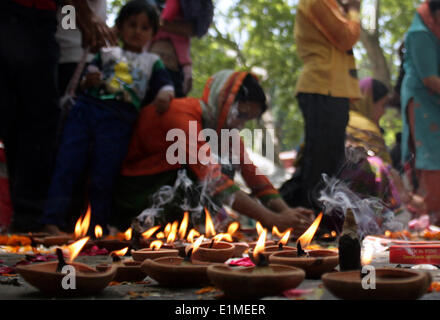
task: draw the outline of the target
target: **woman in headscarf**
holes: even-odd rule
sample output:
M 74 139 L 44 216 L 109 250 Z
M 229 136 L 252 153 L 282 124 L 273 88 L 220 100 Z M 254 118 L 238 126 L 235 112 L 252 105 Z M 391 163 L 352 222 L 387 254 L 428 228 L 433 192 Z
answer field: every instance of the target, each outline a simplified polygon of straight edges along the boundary
M 282 229 L 294 228 L 294 234 L 300 234 L 312 223 L 312 212 L 302 208 L 291 209 L 285 203 L 267 178 L 259 174 L 246 153 L 243 142 L 237 133 L 244 127 L 245 122 L 260 117 L 266 109 L 266 97 L 255 76 L 247 72 L 235 72 L 226 69 L 214 75 L 207 81 L 202 99 L 190 98 L 174 99 L 166 113 L 160 114 L 148 107 L 141 112 L 122 171 L 121 177 L 115 194 L 114 226 L 123 229 L 127 227 L 132 219 L 148 209 L 152 209 L 155 225 L 182 219 L 184 210 L 192 213 L 192 222 L 196 221 L 204 207 L 208 207 L 212 214 L 219 212 L 222 204 L 228 204 L 237 212 L 259 221 L 267 227 L 277 226 Z M 239 171 L 259 203 L 237 187 L 233 181 L 234 171 Z M 232 150 L 228 155 L 226 160 L 212 161 L 218 155 L 213 145 Z M 239 143 L 236 148 L 231 140 L 218 139 L 227 128 Z M 205 140 L 208 135 L 210 140 L 208 145 Z
M 431 224 L 438 224 L 440 220 L 440 165 L 440 76 L 439 72 L 440 62 L 440 0 L 430 0 L 423 3 L 418 9 L 406 36 L 405 45 L 406 49 L 404 66 L 405 74 L 401 90 L 402 115 L 403 119 L 402 146 L 402 161 L 412 163 L 417 173 L 422 195 L 423 193 L 427 212 L 431 216 Z

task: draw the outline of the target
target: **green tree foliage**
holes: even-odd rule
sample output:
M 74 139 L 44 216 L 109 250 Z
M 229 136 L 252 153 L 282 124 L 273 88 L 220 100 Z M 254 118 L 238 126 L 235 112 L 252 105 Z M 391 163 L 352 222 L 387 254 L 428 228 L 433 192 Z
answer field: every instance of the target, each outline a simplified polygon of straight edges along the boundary
M 207 35 L 200 39 L 194 38 L 192 42 L 193 73 L 194 81 L 191 96 L 198 97 L 202 95 L 204 85 L 209 76 L 222 69 L 230 69 L 251 70 L 259 76 L 270 99 L 271 112 L 281 150 L 289 150 L 298 146 L 303 134 L 303 120 L 294 95 L 295 86 L 302 64 L 297 55 L 293 32 L 297 0 L 214 0 L 215 10 L 214 22 Z M 392 84 L 397 79 L 400 63 L 397 51 L 412 20 L 416 8 L 423 0 L 364 0 L 365 7 L 379 1 L 380 5 L 378 20 L 378 29 L 380 45 L 388 62 Z M 394 135 L 401 127 L 399 111 L 395 109 L 387 112 L 381 122 L 386 132 L 386 141 L 390 146 L 394 141 Z M 370 60 L 360 42 L 355 49 L 357 62 L 361 77 L 372 75 Z M 109 12 L 115 15 L 125 0 L 109 0 Z M 364 28 L 371 17 L 363 15 Z M 252 123 L 250 127 L 262 127 L 263 123 Z

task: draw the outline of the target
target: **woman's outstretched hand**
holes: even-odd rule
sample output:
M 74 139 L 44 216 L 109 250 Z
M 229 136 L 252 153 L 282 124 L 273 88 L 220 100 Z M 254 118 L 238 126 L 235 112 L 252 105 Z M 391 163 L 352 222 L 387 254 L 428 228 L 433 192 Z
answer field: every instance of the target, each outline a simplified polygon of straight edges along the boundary
M 281 212 L 281 213 L 277 214 L 274 223 L 278 228 L 282 231 L 292 228 L 293 229 L 292 234 L 297 237 L 303 234 L 310 226 L 314 220 L 314 214 L 312 210 L 307 209 L 300 207 L 295 208 L 290 208 Z

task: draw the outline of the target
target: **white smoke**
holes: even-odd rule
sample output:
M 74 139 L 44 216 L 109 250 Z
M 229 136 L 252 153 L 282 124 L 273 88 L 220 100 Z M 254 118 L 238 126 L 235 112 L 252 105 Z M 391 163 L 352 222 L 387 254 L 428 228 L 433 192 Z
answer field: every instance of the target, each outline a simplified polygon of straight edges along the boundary
M 380 199 L 372 197 L 363 199 L 354 192 L 343 182 L 335 178 L 331 178 L 324 174 L 322 175 L 325 186 L 321 191 L 318 201 L 324 206 L 324 214 L 330 215 L 343 220 L 348 208 L 352 209 L 358 226 L 359 234 L 361 238 L 367 235 L 374 235 L 381 234 L 386 230 L 402 230 L 404 225 L 394 219 L 394 213 L 386 207 Z

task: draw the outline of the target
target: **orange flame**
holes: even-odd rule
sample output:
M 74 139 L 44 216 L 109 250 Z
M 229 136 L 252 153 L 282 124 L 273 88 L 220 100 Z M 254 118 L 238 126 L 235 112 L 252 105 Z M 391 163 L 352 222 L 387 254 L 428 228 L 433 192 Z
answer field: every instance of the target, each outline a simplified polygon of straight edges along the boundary
M 208 210 L 205 208 L 206 219 L 205 220 L 205 231 L 206 237 L 210 238 L 216 235 L 216 232 L 210 215 Z
M 165 238 L 165 236 L 164 232 L 161 232 L 157 233 L 156 237 L 157 239 L 161 239 Z
M 213 239 L 215 243 L 216 243 L 223 240 L 223 239 L 229 242 L 233 242 L 232 236 L 228 233 L 221 233 L 217 235 L 213 237 Z
M 259 254 L 264 251 L 267 234 L 267 230 L 265 229 L 264 228 L 260 235 L 256 245 L 253 252 L 253 256 L 255 261 L 258 261 L 259 259 Z
M 142 233 L 142 237 L 145 239 L 149 239 L 160 227 L 161 226 L 156 226 L 154 227 L 153 227 L 146 231 Z
M 190 243 L 194 243 L 194 237 L 199 236 L 200 236 L 200 234 L 197 230 L 193 229 L 192 228 L 188 234 L 187 239 L 187 241 Z
M 100 225 L 96 225 L 95 228 L 95 235 L 96 239 L 100 239 L 102 237 L 103 231 L 101 226 Z
M 168 237 L 168 236 L 171 231 L 171 223 L 168 223 L 165 228 L 164 231 L 164 236 L 167 237 Z
M 240 226 L 239 222 L 232 222 L 228 227 L 227 233 L 231 235 L 231 236 L 238 230 Z
M 289 229 L 283 234 L 282 235 L 282 236 L 279 242 L 278 243 L 278 244 L 282 244 L 284 246 L 287 244 L 290 238 L 290 235 L 292 230 L 290 229 Z
M 181 223 L 179 229 L 179 239 L 183 240 L 185 237 L 188 225 L 189 213 L 187 212 L 185 212 Z
M 198 238 L 197 239 L 192 246 L 193 249 L 192 254 L 194 254 L 198 249 L 202 243 L 204 239 L 204 236 L 202 235 Z
M 337 236 L 337 232 L 336 231 L 332 231 L 331 234 L 332 237 L 336 237 Z
M 284 234 L 280 232 L 278 228 L 276 227 L 278 226 L 273 226 L 272 231 L 272 235 L 273 235 L 279 238 L 282 238 Z
M 367 247 L 366 245 L 362 254 L 361 261 L 362 265 L 368 265 L 372 262 L 373 258 L 374 250 L 373 246 L 369 245 Z
M 70 263 L 73 262 L 89 239 L 89 237 L 85 237 L 67 246 L 67 249 L 69 253 L 69 261 Z
M 163 242 L 159 240 L 157 240 L 153 241 L 150 245 L 150 247 L 153 251 L 158 250 L 162 247 L 163 243 Z
M 178 225 L 179 225 L 178 221 L 174 221 L 171 227 L 171 230 L 167 238 L 167 241 L 165 241 L 169 244 L 173 243 L 175 241 L 177 234 Z
M 264 230 L 264 229 L 259 221 L 258 223 L 257 221 L 256 225 L 256 229 L 259 237 L 261 234 Z
M 83 218 L 81 216 L 76 222 L 74 234 L 76 239 L 83 237 L 87 234 L 89 228 L 91 215 L 91 209 L 89 205 L 87 212 Z
M 387 230 L 385 232 L 385 237 L 389 238 L 390 236 L 391 238 L 391 231 Z
M 114 255 L 112 254 L 119 256 L 124 256 L 127 252 L 129 248 L 130 247 L 126 247 L 126 248 L 120 250 L 114 251 L 112 251 L 110 255 Z
M 298 239 L 299 242 L 300 240 L 301 246 L 304 250 L 311 242 L 317 230 L 322 219 L 323 214 L 322 211 L 319 215 L 311 225 Z
M 125 240 L 129 241 L 130 239 L 131 241 L 132 235 L 132 228 L 130 228 L 126 230 L 124 234 L 125 238 Z

